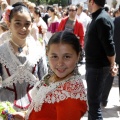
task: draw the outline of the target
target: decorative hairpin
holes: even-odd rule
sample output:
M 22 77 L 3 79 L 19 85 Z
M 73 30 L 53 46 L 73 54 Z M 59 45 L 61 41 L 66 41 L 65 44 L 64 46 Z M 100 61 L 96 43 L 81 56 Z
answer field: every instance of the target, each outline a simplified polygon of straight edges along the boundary
M 9 6 L 6 8 L 4 15 L 3 13 L 3 19 L 5 22 L 9 22 L 10 18 L 9 19 L 10 15 L 11 10 L 15 7 Z

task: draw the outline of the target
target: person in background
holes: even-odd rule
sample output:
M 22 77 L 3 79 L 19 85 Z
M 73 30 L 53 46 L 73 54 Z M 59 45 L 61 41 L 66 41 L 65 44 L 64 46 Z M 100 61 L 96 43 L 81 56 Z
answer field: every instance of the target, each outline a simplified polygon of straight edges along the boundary
M 77 11 L 77 7 L 74 5 L 70 5 L 68 9 L 69 15 L 61 20 L 60 25 L 59 23 L 58 30 L 56 31 L 60 31 L 64 30 L 69 31 L 73 33 L 78 37 L 80 45 L 81 45 L 83 49 L 84 45 L 84 29 L 82 23 L 77 20 L 76 17 Z
M 31 13 L 32 15 L 34 12 L 34 8 L 36 7 L 35 3 L 31 2 L 29 2 L 28 1 L 27 6 Z
M 88 120 L 103 120 L 101 108 L 101 103 L 102 95 L 105 83 L 106 80 L 109 74 L 110 71 L 112 76 L 118 75 L 117 74 L 117 68 L 115 60 L 115 46 L 113 41 L 114 29 L 114 25 L 110 15 L 104 10 L 105 0 L 89 0 L 87 1 L 88 5 L 88 9 L 91 13 L 92 17 L 92 20 L 89 26 L 87 33 L 87 37 L 85 49 L 86 65 L 86 76 L 87 88 L 88 106 L 89 107 L 88 114 Z
M 79 75 L 77 66 L 80 55 L 82 51 L 82 49 L 79 43 L 79 39 L 72 33 L 68 31 L 63 31 L 59 32 L 56 32 L 50 39 L 48 43 L 48 47 L 47 52 L 48 59 L 51 70 L 51 72 L 47 75 L 39 82 L 37 82 L 35 86 L 30 92 L 33 99 L 28 111 L 26 111 L 26 117 L 24 113 L 14 113 L 14 118 L 19 118 L 19 120 L 25 119 L 28 120 L 48 120 L 46 119 L 53 120 L 80 120 L 82 116 L 86 113 L 87 109 L 86 96 L 85 89 L 82 81 L 80 75 Z
M 4 32 L 8 30 L 7 24 L 3 21 L 1 19 L 0 24 L 0 35 Z
M 1 45 L 0 48 L 0 75 L 2 78 L 2 88 L 0 88 L 0 102 L 7 101 L 11 102 L 13 104 L 13 108 L 17 111 L 23 111 L 27 109 L 31 102 L 31 98 L 28 93 L 32 88 L 37 81 L 41 80 L 44 75 L 47 74 L 47 65 L 46 60 L 45 53 L 42 53 L 36 44 L 34 40 L 30 39 L 28 36 L 30 32 L 32 25 L 32 18 L 30 12 L 26 6 L 25 6 L 20 2 L 14 4 L 10 7 L 6 9 L 4 19 L 6 21 L 10 31 L 11 35 L 9 36 L 9 40 L 8 40 Z
M 117 17 L 120 16 L 120 5 L 119 7 L 115 9 L 113 13 L 113 17 Z
M 47 35 L 48 41 L 52 35 L 56 32 L 60 21 L 58 18 L 57 13 L 54 8 L 50 7 L 48 11 L 48 13 L 50 17 L 49 19 L 48 17 L 48 30 Z
M 42 5 L 40 5 L 38 6 L 40 10 L 41 15 L 42 19 L 44 15 L 44 11 L 45 7 Z
M 7 31 L 8 31 L 8 29 L 7 24 L 3 21 L 1 19 L 0 24 L 0 44 L 1 44 L 5 41 L 6 37 L 10 37 L 8 36 L 5 35 L 7 34 L 3 34 Z
M 68 17 L 69 14 L 67 9 L 64 9 L 62 13 L 62 18 Z
M 2 20 L 3 16 L 5 10 L 8 5 L 7 1 L 5 0 L 0 0 L 0 9 L 1 7 L 0 12 L 0 20 Z
M 48 5 L 46 9 L 44 9 L 44 14 L 43 19 L 48 26 L 48 19 L 50 16 L 49 17 L 48 11 L 50 7 Z
M 77 7 L 77 11 L 76 18 L 83 24 L 84 32 L 86 32 L 86 29 L 88 24 L 91 20 L 91 19 L 84 11 L 83 13 L 84 8 L 84 4 L 85 3 L 81 2 L 76 5 Z
M 2 0 L 4 1 L 1 1 L 1 10 L 4 12 L 8 5 L 7 1 L 6 0 Z
M 37 40 L 39 40 L 42 45 L 46 45 L 48 42 L 47 35 L 46 37 L 47 30 L 47 26 L 43 19 L 42 19 L 39 7 L 35 7 L 34 10 L 33 14 L 34 20 L 34 25 L 36 25 L 38 29 L 39 35 L 38 36 L 36 35 Z M 34 30 L 34 28 L 31 32 L 33 36 L 36 34 Z
M 120 49 L 119 51 L 120 47 L 120 42 L 119 37 L 120 39 L 120 32 L 119 34 L 120 28 L 120 13 L 118 17 L 115 17 L 114 24 L 115 27 L 114 32 L 114 39 L 113 39 L 115 43 L 116 57 L 116 63 L 117 63 L 119 67 L 118 72 L 118 81 L 119 93 L 120 96 Z M 120 11 L 120 4 L 119 6 L 119 13 Z
M 119 11 L 120 13 L 119 8 L 117 8 L 118 10 L 118 11 L 117 15 L 118 13 L 117 17 L 114 17 L 114 27 L 115 25 L 114 31 L 114 35 L 113 39 L 115 44 L 116 58 L 116 63 L 117 63 L 119 68 L 118 69 L 118 80 L 119 94 L 120 96 L 120 51 L 119 53 L 120 43 L 119 39 L 120 37 L 119 31 L 120 29 L 120 16 Z M 108 102 L 109 102 L 108 99 L 109 95 L 112 85 L 114 78 L 113 76 L 109 75 L 105 83 L 104 92 L 103 90 L 102 99 L 101 105 L 104 107 L 106 107 Z
M 57 15 L 58 13 L 58 17 L 61 21 L 62 18 L 63 10 L 62 6 L 58 6 Z

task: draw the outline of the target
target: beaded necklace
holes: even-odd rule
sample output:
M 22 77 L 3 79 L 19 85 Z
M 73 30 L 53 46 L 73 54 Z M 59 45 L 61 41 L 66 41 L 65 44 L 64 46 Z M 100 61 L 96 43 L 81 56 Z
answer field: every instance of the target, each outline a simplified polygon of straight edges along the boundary
M 23 48 L 26 44 L 26 42 L 21 46 L 16 43 L 12 40 L 10 40 L 14 45 L 18 47 L 18 51 L 20 54 L 23 50 Z

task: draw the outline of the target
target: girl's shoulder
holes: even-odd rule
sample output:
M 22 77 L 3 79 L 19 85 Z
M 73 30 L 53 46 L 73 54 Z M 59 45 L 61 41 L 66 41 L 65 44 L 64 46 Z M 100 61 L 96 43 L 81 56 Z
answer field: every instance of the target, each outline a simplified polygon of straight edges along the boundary
M 54 89 L 47 93 L 49 94 L 46 95 L 45 102 L 48 103 L 48 102 L 51 103 L 59 102 L 65 100 L 69 98 L 76 99 L 78 99 L 86 101 L 86 94 L 84 86 L 82 81 L 79 75 L 77 76 L 72 76 L 71 78 L 60 83 L 59 82 L 59 86 L 58 84 L 53 85 Z
M 63 90 L 70 91 L 71 92 L 78 91 L 79 92 L 83 89 L 84 91 L 84 87 L 83 82 L 80 75 L 74 75 L 76 76 L 72 76 L 64 81 L 62 82 L 64 83 L 60 85 L 62 91 Z M 60 89 L 59 88 L 59 90 L 60 90 Z
M 0 43 L 2 44 L 6 41 L 10 39 L 10 31 L 9 31 L 2 33 L 0 36 Z

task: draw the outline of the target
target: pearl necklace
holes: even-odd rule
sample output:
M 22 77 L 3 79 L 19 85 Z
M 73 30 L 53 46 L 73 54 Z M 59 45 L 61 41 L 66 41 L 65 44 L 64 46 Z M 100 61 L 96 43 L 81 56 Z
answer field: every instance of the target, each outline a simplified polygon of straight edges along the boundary
M 23 47 L 26 45 L 26 41 L 22 46 L 20 46 L 17 44 L 12 40 L 10 40 L 14 45 L 18 47 L 18 51 L 20 54 L 23 50 Z

